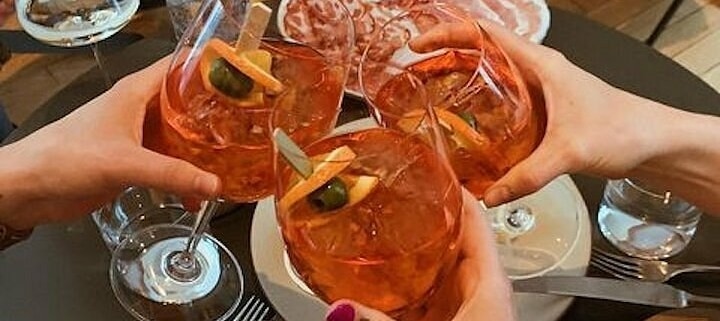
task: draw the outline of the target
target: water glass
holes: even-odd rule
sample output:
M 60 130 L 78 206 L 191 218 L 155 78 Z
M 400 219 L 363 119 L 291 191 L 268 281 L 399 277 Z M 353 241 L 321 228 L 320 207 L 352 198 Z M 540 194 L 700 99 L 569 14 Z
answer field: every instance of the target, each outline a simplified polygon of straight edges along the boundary
M 98 228 L 103 240 L 110 251 L 114 250 L 119 243 L 127 236 L 148 226 L 165 223 L 170 224 L 177 223 L 191 226 L 192 218 L 188 215 L 177 197 L 166 193 L 141 187 L 134 186 L 128 188 L 118 195 L 114 201 L 106 204 L 91 215 Z
M 645 259 L 663 259 L 677 254 L 684 249 L 694 236 L 696 228 L 701 216 L 701 211 L 693 205 L 675 196 L 672 192 L 659 190 L 639 181 L 627 179 L 609 180 L 606 184 L 603 197 L 598 214 L 598 222 L 601 232 L 608 241 L 620 250 L 628 255 Z

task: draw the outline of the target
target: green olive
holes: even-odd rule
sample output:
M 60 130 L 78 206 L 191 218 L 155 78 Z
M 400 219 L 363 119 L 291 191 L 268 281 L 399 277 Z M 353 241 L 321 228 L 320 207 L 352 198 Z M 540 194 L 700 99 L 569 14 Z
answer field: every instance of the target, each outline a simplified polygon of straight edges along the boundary
M 315 190 L 307 196 L 307 199 L 313 207 L 322 212 L 331 211 L 343 207 L 348 201 L 348 191 L 345 183 L 340 179 L 335 176 L 322 186 Z
M 474 115 L 469 111 L 463 111 L 458 114 L 458 116 L 466 122 L 472 129 L 477 131 L 477 121 Z
M 228 96 L 235 98 L 244 98 L 252 89 L 254 84 L 252 79 L 234 67 L 225 58 L 216 58 L 211 65 L 208 77 L 211 84 L 219 91 Z

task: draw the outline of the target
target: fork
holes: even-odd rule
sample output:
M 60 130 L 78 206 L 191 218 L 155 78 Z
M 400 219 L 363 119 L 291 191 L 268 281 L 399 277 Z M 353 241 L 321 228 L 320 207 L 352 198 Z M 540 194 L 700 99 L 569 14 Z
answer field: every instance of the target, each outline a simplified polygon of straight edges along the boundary
M 270 309 L 265 303 L 255 296 L 253 294 L 244 305 L 238 314 L 233 321 L 262 321 L 265 316 L 269 313 Z
M 673 264 L 657 260 L 645 260 L 622 256 L 606 252 L 600 249 L 592 248 L 590 264 L 599 269 L 620 279 L 627 280 L 638 280 L 662 283 L 681 273 L 692 272 L 720 272 L 720 266 L 715 266 L 692 264 Z

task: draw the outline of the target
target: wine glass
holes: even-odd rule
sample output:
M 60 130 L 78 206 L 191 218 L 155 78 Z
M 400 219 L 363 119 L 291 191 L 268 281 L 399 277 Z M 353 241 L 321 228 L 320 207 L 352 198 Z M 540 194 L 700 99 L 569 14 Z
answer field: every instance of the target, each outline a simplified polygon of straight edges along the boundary
M 461 184 L 481 200 L 487 188 L 500 178 L 514 165 L 529 155 L 538 144 L 544 132 L 544 108 L 532 103 L 525 83 L 510 60 L 481 27 L 465 12 L 449 4 L 439 3 L 415 6 L 389 20 L 373 37 L 361 58 L 359 76 L 361 88 L 373 115 L 383 126 L 402 129 L 416 119 L 418 111 L 423 112 L 410 87 L 404 85 L 406 74 L 410 73 L 419 79 L 438 118 L 445 138 L 451 164 Z M 523 205 L 523 201 L 495 209 L 486 209 L 500 243 L 503 262 L 509 275 L 518 278 L 546 272 L 557 266 L 569 252 L 569 247 L 558 247 L 560 252 L 524 246 L 523 238 L 538 234 L 546 238 L 573 243 L 579 229 L 577 214 L 565 213 L 567 224 L 554 225 L 534 213 L 537 209 Z M 431 52 L 419 53 L 410 49 L 407 43 L 442 23 L 451 24 L 476 39 L 471 48 L 453 48 L 452 44 Z M 527 264 L 528 259 L 538 264 Z
M 113 83 L 103 65 L 101 56 L 97 43 L 113 35 L 122 29 L 131 19 L 139 7 L 140 0 L 15 0 L 18 20 L 23 29 L 34 38 L 40 41 L 51 45 L 63 47 L 74 47 L 90 45 L 97 64 L 104 77 L 108 87 Z
M 240 268 L 232 254 L 222 243 L 204 233 L 219 203 L 225 200 L 236 202 L 256 201 L 271 194 L 273 189 L 272 148 L 269 131 L 272 110 L 295 110 L 297 117 L 282 120 L 287 128 L 292 129 L 294 140 L 307 141 L 323 135 L 335 126 L 349 64 L 347 55 L 354 41 L 350 16 L 339 1 L 315 0 L 313 8 L 317 19 L 308 30 L 338 30 L 322 39 L 332 45 L 310 41 L 301 43 L 280 37 L 276 26 L 269 25 L 272 11 L 266 3 L 247 0 L 206 0 L 201 6 L 195 19 L 182 37 L 161 90 L 159 114 L 146 119 L 144 145 L 161 153 L 182 159 L 219 176 L 222 181 L 222 199 L 202 201 L 194 227 L 190 229 L 173 225 L 159 225 L 144 229 L 128 237 L 116 249 L 111 264 L 111 282 L 117 298 L 128 311 L 140 320 L 174 319 L 211 320 L 226 320 L 236 309 L 242 294 L 242 280 Z
M 297 145 L 278 128 L 275 132 L 277 189 L 275 196 L 276 213 L 290 262 L 298 275 L 319 298 L 329 303 L 342 298 L 351 299 L 397 317 L 407 316 L 424 303 L 456 263 L 461 222 L 462 200 L 461 189 L 446 159 L 434 117 L 427 113 L 420 116 L 410 132 L 374 126 L 353 128 L 308 144 Z M 276 112 L 275 120 L 290 117 L 285 111 Z

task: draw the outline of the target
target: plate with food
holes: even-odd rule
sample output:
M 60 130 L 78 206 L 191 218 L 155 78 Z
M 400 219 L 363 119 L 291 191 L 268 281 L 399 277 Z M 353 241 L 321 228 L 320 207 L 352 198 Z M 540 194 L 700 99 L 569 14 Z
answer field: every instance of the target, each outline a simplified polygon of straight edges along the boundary
M 470 16 L 495 22 L 507 27 L 519 35 L 525 37 L 534 42 L 539 43 L 544 39 L 550 24 L 550 12 L 544 0 L 389 0 L 342 0 L 353 18 L 355 27 L 355 46 L 350 58 L 352 66 L 346 88 L 349 93 L 359 96 L 361 91 L 357 75 L 357 68 L 364 50 L 376 31 L 392 18 L 414 6 L 442 2 L 465 10 Z M 293 39 L 302 43 L 323 37 L 307 31 L 319 29 L 307 27 L 315 20 L 311 0 L 281 0 L 278 7 L 277 18 L 277 25 L 280 32 L 284 37 Z

